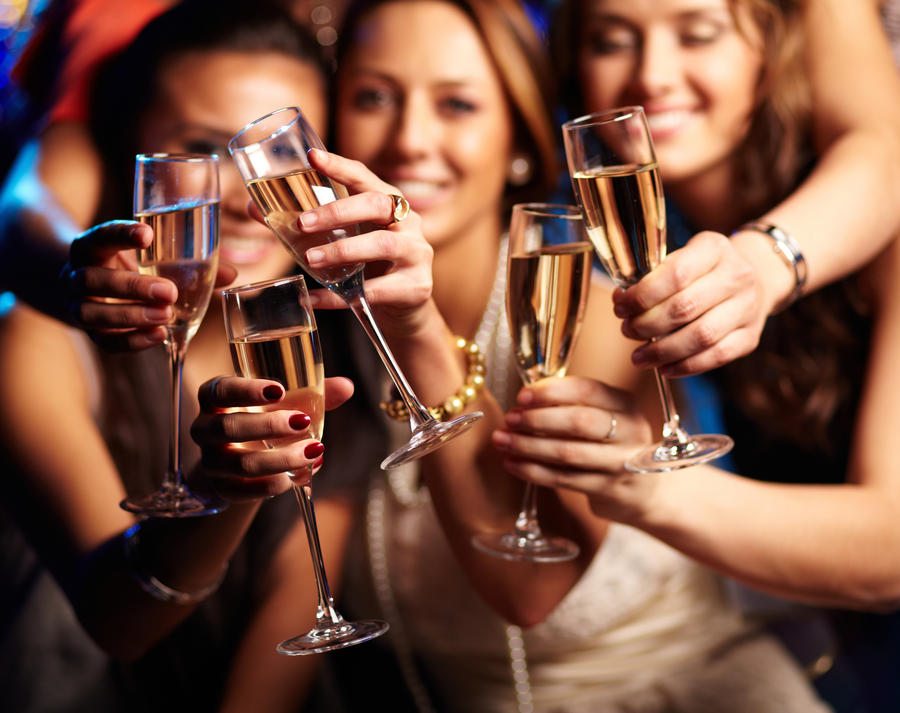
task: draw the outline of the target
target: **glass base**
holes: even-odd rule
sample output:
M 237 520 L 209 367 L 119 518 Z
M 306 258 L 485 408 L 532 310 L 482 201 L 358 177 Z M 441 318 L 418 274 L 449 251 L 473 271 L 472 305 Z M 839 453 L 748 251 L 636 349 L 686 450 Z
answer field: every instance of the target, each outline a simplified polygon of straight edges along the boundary
M 384 621 L 373 619 L 354 622 L 346 622 L 331 627 L 321 628 L 315 628 L 305 634 L 283 641 L 276 647 L 276 651 L 281 654 L 293 656 L 316 654 L 348 647 L 373 639 L 387 632 L 390 626 Z
M 164 486 L 160 490 L 145 496 L 127 498 L 120 502 L 120 507 L 130 512 L 147 517 L 176 518 L 194 517 L 215 514 L 225 509 L 228 505 L 226 501 L 211 497 L 202 499 L 192 493 L 185 486 L 169 487 Z
M 482 553 L 508 560 L 538 562 L 562 562 L 569 561 L 577 557 L 579 553 L 579 546 L 571 541 L 561 537 L 540 535 L 536 537 L 526 537 L 510 533 L 504 534 L 482 533 L 472 537 L 471 543 L 473 547 Z
M 482 418 L 483 414 L 479 411 L 460 416 L 450 421 L 445 422 L 434 420 L 425 424 L 414 431 L 408 443 L 395 451 L 381 462 L 381 469 L 387 470 L 417 459 L 437 449 L 447 441 L 459 435 L 467 430 Z
M 686 468 L 713 460 L 727 454 L 734 445 L 730 437 L 718 434 L 702 434 L 690 436 L 687 443 L 669 447 L 659 442 L 635 454 L 625 464 L 626 470 L 639 473 L 663 472 Z

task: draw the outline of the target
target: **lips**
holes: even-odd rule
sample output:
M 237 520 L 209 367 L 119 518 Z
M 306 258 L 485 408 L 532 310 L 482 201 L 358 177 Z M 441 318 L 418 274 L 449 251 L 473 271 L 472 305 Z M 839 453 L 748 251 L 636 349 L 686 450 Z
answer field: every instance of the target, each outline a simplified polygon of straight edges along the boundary
M 440 180 L 422 179 L 388 179 L 393 185 L 397 187 L 407 200 L 414 211 L 420 212 L 443 200 L 448 190 L 448 182 Z
M 220 242 L 220 256 L 223 261 L 236 265 L 243 265 L 256 263 L 265 257 L 274 249 L 279 247 L 277 241 L 271 235 L 249 236 L 222 235 Z
M 653 139 L 655 141 L 663 140 L 679 132 L 686 126 L 693 116 L 693 112 L 686 109 L 669 109 L 650 112 L 646 112 L 648 125 Z

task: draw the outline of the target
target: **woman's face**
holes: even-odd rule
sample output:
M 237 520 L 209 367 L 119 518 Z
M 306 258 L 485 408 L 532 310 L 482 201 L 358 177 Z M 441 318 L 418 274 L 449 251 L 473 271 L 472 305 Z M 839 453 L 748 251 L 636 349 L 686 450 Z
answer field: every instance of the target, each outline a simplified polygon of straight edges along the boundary
M 443 1 L 413 3 L 392 1 L 371 11 L 362 21 L 339 71 L 336 125 L 338 150 L 344 155 L 362 161 L 406 196 L 412 208 L 422 216 L 426 236 L 434 246 L 470 231 L 480 220 L 498 221 L 513 142 L 512 118 L 501 81 L 473 23 L 463 11 Z
M 220 259 L 237 267 L 239 274 L 234 284 L 243 284 L 285 275 L 296 263 L 266 226 L 249 217 L 247 210 L 249 195 L 226 149 L 229 139 L 251 121 L 277 108 L 295 105 L 300 106 L 313 126 L 321 132 L 325 126 L 325 89 L 315 67 L 283 54 L 218 51 L 187 53 L 176 58 L 164 67 L 159 85 L 159 94 L 141 128 L 141 146 L 143 151 L 217 153 L 219 157 L 221 199 L 220 216 Z
M 662 174 L 668 183 L 693 178 L 729 159 L 744 137 L 757 100 L 757 88 L 763 64 L 760 35 L 748 16 L 741 19 L 741 31 L 734 22 L 727 0 L 586 0 L 580 26 L 578 61 L 582 91 L 587 109 L 591 112 L 640 103 L 645 109 Z

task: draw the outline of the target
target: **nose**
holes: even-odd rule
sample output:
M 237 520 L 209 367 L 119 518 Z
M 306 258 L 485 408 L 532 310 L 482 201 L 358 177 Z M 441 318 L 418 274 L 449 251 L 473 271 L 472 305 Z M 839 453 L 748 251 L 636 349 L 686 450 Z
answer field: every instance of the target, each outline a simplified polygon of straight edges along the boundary
M 438 141 L 438 125 L 428 97 L 424 93 L 416 92 L 410 92 L 405 98 L 398 115 L 395 130 L 394 142 L 397 153 L 407 159 L 419 158 L 435 147 Z
M 660 29 L 650 29 L 645 34 L 642 40 L 639 62 L 635 76 L 635 82 L 636 88 L 643 97 L 650 98 L 659 97 L 675 86 L 681 70 L 679 48 L 678 42 L 668 33 Z
M 248 219 L 247 206 L 250 197 L 245 187 L 239 172 L 233 162 L 229 161 L 220 161 L 219 171 L 220 181 L 220 206 L 223 211 L 244 219 Z

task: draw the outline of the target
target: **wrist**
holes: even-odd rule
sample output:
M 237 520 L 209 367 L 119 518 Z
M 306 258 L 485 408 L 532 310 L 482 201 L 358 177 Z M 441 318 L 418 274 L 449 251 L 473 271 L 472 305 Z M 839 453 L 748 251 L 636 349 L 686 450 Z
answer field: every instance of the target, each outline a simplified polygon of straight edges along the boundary
M 784 309 L 802 296 L 807 281 L 807 264 L 798 244 L 787 232 L 772 224 L 761 221 L 752 221 L 741 226 L 731 234 L 731 239 L 737 249 L 754 268 L 764 296 L 767 314 L 774 314 Z

